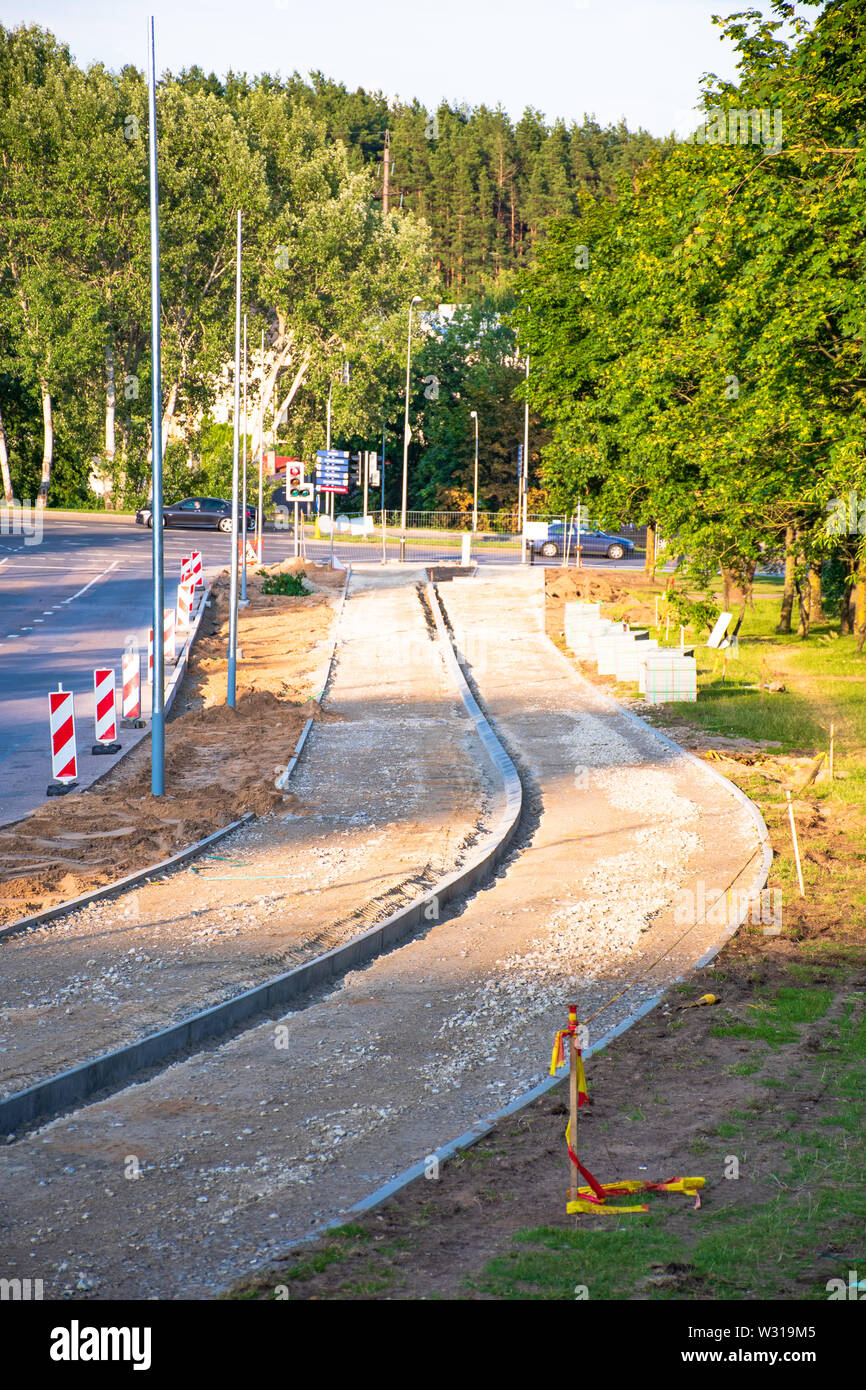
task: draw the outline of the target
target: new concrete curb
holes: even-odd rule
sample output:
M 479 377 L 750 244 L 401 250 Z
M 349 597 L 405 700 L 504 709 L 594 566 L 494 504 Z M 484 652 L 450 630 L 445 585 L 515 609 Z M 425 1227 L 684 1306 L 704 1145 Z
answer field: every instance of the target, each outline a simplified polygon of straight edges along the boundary
M 281 1008 L 293 1000 L 374 959 L 403 942 L 419 926 L 431 919 L 429 909 L 470 892 L 488 879 L 490 871 L 507 848 L 517 828 L 522 808 L 522 789 L 516 769 L 495 736 L 470 691 L 455 656 L 443 622 L 432 586 L 428 586 L 442 655 L 483 744 L 503 780 L 505 803 L 498 824 L 470 862 L 366 932 L 298 967 L 167 1028 L 29 1087 L 0 1102 L 0 1133 L 10 1134 L 73 1108 L 105 1088 L 116 1089 L 147 1068 L 166 1063 L 189 1048 L 217 1039 L 264 1012 Z
M 331 677 L 339 636 L 339 628 L 352 576 L 352 567 L 351 562 L 347 567 L 339 566 L 346 569 L 346 577 L 334 621 L 334 637 L 327 663 L 322 687 L 318 695 L 314 697 L 314 703 L 321 705 Z M 299 738 L 290 761 L 275 782 L 277 789 L 284 790 L 299 759 L 314 721 L 311 717 L 306 723 Z
M 712 766 L 629 710 L 606 691 L 588 682 L 545 633 L 545 640 L 558 661 L 595 695 L 600 697 L 611 711 L 623 716 L 680 756 L 697 765 L 703 772 L 722 786 L 744 809 L 754 825 L 758 842 L 756 853 L 761 853 L 761 861 L 745 893 L 745 904 L 726 927 L 719 941 L 694 963 L 693 969 L 702 968 L 710 963 L 748 917 L 750 903 L 756 901 L 767 880 L 773 857 L 773 853 L 767 828 L 759 808 L 737 787 Z M 745 873 L 752 861 L 751 857 L 740 872 Z
M 104 900 L 179 866 L 196 856 L 206 848 L 222 839 L 254 818 L 251 812 L 183 850 L 173 856 L 91 892 L 16 921 L 0 928 L 0 940 L 15 935 L 74 912 L 95 902 Z
M 504 1107 L 478 1121 L 468 1130 L 436 1149 L 431 1154 L 398 1174 L 340 1215 L 286 1247 L 285 1253 L 321 1238 L 345 1223 L 347 1219 L 379 1207 L 426 1172 L 431 1158 L 441 1163 L 480 1141 L 503 1119 L 530 1105 L 561 1083 L 568 1072 L 564 1065 L 554 1076 L 545 1078 Z M 611 710 L 625 715 L 679 754 L 687 756 L 719 782 L 743 805 L 755 823 L 763 858 L 749 893 L 757 893 L 764 886 L 772 860 L 772 851 L 766 826 L 758 807 L 738 788 L 716 770 L 641 719 L 639 715 L 626 709 L 613 697 L 587 682 L 545 634 L 545 638 L 560 662 L 595 694 L 601 694 Z M 601 1050 L 658 1006 L 670 986 L 648 999 L 596 1042 L 583 1049 L 583 1056 L 588 1058 Z M 692 969 L 701 969 L 711 962 L 745 919 L 748 907 L 732 925 L 726 928 L 720 940 L 693 964 Z M 272 1256 L 260 1269 L 267 1270 L 277 1256 Z

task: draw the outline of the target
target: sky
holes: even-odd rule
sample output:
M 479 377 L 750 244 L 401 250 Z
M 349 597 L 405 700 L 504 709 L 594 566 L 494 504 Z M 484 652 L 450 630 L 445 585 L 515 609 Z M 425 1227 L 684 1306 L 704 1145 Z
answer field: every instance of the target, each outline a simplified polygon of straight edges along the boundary
M 80 65 L 98 61 L 115 70 L 128 63 L 146 69 L 148 15 L 155 16 L 157 71 L 197 65 L 222 76 L 226 71 L 302 73 L 319 70 L 350 88 L 363 87 L 407 100 L 417 97 L 428 109 L 442 101 L 504 107 L 514 118 L 531 106 L 551 120 L 580 121 L 586 112 L 605 124 L 624 118 L 632 129 L 641 126 L 657 136 L 691 131 L 701 75 L 708 70 L 730 78 L 736 73 L 731 47 L 722 42 L 710 16 L 755 8 L 770 13 L 770 0 L 527 0 L 255 0 L 255 4 L 219 0 L 0 0 L 0 23 L 8 28 L 20 23 L 39 23 L 68 45 Z

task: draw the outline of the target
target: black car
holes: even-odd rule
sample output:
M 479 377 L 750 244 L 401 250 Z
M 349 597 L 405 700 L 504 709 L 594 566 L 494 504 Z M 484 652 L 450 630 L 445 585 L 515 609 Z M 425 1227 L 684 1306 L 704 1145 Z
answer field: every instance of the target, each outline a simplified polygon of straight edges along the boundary
M 230 532 L 232 528 L 232 504 L 226 500 L 207 497 L 194 497 L 163 507 L 163 526 L 207 528 Z M 148 506 L 139 510 L 136 515 L 136 523 L 152 527 L 152 511 Z M 252 531 L 256 525 L 256 509 L 247 506 L 247 531 Z
M 598 556 L 616 560 L 630 557 L 635 548 L 633 542 L 623 537 L 594 528 L 580 527 L 580 547 L 582 556 Z M 563 522 L 549 523 L 547 539 L 533 542 L 534 550 L 546 558 L 554 558 L 564 555 L 567 544 L 570 557 L 576 553 L 578 534 L 577 524 L 573 524 L 568 529 Z

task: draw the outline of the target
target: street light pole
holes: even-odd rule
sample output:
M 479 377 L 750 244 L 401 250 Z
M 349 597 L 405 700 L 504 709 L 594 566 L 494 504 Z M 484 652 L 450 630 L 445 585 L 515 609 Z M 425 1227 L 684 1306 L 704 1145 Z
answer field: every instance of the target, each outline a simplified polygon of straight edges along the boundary
M 473 418 L 475 422 L 475 453 L 473 507 L 473 532 L 477 532 L 478 502 L 478 419 L 477 410 L 470 411 L 470 418 Z
M 263 464 L 264 442 L 263 436 L 264 422 L 265 355 L 264 338 L 264 330 L 262 330 L 261 341 L 262 377 L 260 400 L 259 459 L 259 502 L 257 523 L 258 541 L 258 562 L 260 566 L 263 561 Z
M 527 521 L 527 500 L 529 453 L 528 449 L 529 431 L 529 403 L 528 394 L 525 401 L 524 424 L 524 437 L 522 487 L 523 491 L 522 504 L 522 523 L 521 527 L 522 535 L 522 562 L 526 563 L 527 555 L 526 538 L 525 534 Z M 530 364 L 530 358 L 527 354 L 525 372 L 525 379 L 528 387 Z
M 151 493 L 153 612 L 153 673 L 151 723 L 151 791 L 154 796 L 164 795 L 164 751 L 165 743 L 163 623 L 164 599 L 161 362 L 160 316 L 159 198 L 158 194 L 154 24 L 151 16 L 149 55 L 149 157 L 151 274 L 152 410 L 152 482 Z
M 229 646 L 228 655 L 227 703 L 231 708 L 236 706 L 236 680 L 238 601 L 238 508 L 239 466 L 241 301 L 241 284 L 242 214 L 238 209 L 237 217 L 236 274 L 235 353 L 233 447 L 232 490 L 232 542 L 230 580 Z
M 421 297 L 416 295 L 410 300 L 407 345 L 407 361 L 405 395 L 404 436 L 402 489 L 401 524 L 400 555 L 401 562 L 405 559 L 407 510 L 408 449 L 410 435 L 409 422 L 409 402 L 411 350 L 412 307 L 422 302 Z
M 246 561 L 247 527 L 247 432 L 248 425 L 247 416 L 247 314 L 243 319 L 243 456 L 242 479 L 242 523 L 241 521 L 243 555 L 241 573 L 241 604 L 247 604 L 247 566 Z

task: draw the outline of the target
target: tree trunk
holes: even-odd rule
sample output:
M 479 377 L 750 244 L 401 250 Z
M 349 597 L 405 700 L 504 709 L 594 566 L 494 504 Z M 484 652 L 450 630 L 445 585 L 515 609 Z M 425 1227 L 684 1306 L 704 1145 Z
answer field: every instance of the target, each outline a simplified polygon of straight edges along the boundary
M 43 425 L 43 454 L 40 486 L 36 501 L 37 510 L 45 509 L 50 485 L 53 460 L 54 432 L 53 422 L 52 399 L 47 384 L 44 380 L 40 380 L 40 386 L 42 401 Z
M 647 525 L 645 564 L 645 572 L 649 575 L 651 579 L 655 580 L 656 561 L 655 557 L 656 545 L 656 526 L 654 520 Z
M 274 416 L 275 420 L 280 420 L 285 410 L 289 407 L 302 384 L 311 361 L 310 353 L 305 353 L 288 392 L 280 404 L 276 407 Z
M 116 415 L 116 396 L 113 342 L 109 339 L 106 349 L 106 402 L 104 468 L 104 508 L 109 511 L 115 505 L 113 496 L 114 486 L 114 470 L 116 451 L 115 423 Z
M 794 551 L 795 532 L 793 526 L 789 525 L 786 529 L 785 544 L 785 563 L 783 591 L 780 618 L 775 630 L 779 633 L 790 633 L 795 590 L 795 580 L 796 558 Z
M 856 562 L 850 559 L 846 560 L 847 575 L 840 608 L 840 635 L 852 634 L 855 630 L 855 606 Z
M 866 636 L 866 552 L 861 552 L 856 565 L 855 576 L 856 580 L 854 590 L 854 631 L 857 638 L 857 651 L 862 653 Z
M 5 503 L 10 507 L 13 502 L 13 493 L 8 458 L 8 453 L 4 427 L 1 412 L 0 415 L 0 475 L 2 479 Z
M 798 601 L 799 617 L 797 635 L 804 638 L 809 636 L 810 620 L 810 604 L 811 592 L 808 583 L 801 587 L 800 583 L 796 581 L 796 589 Z
M 733 612 L 735 608 L 746 604 L 751 596 L 752 582 L 756 566 L 756 560 L 750 560 L 733 567 L 722 567 L 723 597 L 725 610 Z
M 180 380 L 176 379 L 172 385 L 163 414 L 161 431 L 162 437 L 162 452 L 164 458 L 167 446 L 169 431 L 176 407 L 179 391 Z
M 823 622 L 822 591 L 822 567 L 820 562 L 816 563 L 810 563 L 809 570 L 809 602 L 810 626 Z

